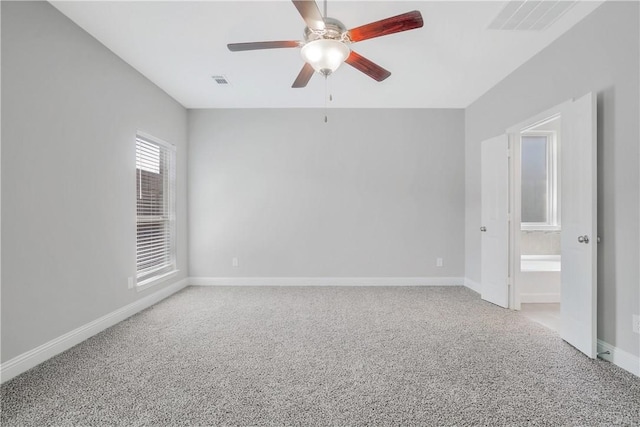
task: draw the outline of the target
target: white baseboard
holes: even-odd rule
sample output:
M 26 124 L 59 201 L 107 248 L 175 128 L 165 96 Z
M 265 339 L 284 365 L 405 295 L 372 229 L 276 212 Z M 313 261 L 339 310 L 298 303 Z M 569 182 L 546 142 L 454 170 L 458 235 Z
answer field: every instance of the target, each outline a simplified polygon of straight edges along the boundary
M 108 328 L 145 309 L 188 286 L 189 280 L 184 279 L 99 318 L 48 342 L 11 359 L 0 365 L 0 382 L 5 382 L 45 361 Z
M 558 293 L 520 293 L 520 303 L 561 303 L 561 295 Z
M 234 277 L 230 278 L 218 277 L 191 277 L 189 283 L 193 286 L 462 286 L 464 282 L 463 278 L 459 277 Z
M 481 284 L 470 279 L 466 278 L 464 278 L 464 286 L 479 294 L 481 293 Z
M 601 340 L 597 340 L 597 352 L 599 353 L 598 357 L 613 363 L 623 369 L 635 375 L 640 377 L 640 357 L 634 355 L 609 344 Z M 599 354 L 609 350 L 609 354 Z

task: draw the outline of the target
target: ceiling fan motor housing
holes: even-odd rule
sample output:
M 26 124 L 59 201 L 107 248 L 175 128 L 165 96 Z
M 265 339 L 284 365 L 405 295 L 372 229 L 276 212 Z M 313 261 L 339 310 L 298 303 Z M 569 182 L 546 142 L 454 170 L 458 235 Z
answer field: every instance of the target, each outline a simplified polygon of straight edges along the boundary
M 304 34 L 305 42 L 309 42 L 314 40 L 323 39 L 331 39 L 335 40 L 346 41 L 345 37 L 342 35 L 347 33 L 347 28 L 339 20 L 332 18 L 327 17 L 324 18 L 325 28 L 324 30 L 315 30 L 305 27 Z

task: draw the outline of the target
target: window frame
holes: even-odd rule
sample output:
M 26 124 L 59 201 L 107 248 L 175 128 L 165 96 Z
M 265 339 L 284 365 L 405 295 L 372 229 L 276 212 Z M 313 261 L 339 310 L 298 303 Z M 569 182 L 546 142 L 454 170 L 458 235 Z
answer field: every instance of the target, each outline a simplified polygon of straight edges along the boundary
M 544 130 L 529 130 L 521 132 L 520 141 L 522 141 L 522 137 L 531 136 L 542 136 L 546 137 L 546 154 L 547 160 L 546 164 L 547 180 L 547 221 L 543 222 L 527 222 L 521 221 L 521 230 L 556 231 L 561 230 L 559 196 L 560 193 L 559 168 L 558 136 L 556 131 Z
M 136 290 L 141 291 L 161 282 L 162 281 L 174 276 L 178 273 L 177 266 L 176 229 L 176 158 L 177 151 L 176 146 L 163 140 L 146 133 L 138 131 L 135 138 L 136 181 L 138 180 L 138 141 L 158 146 L 160 150 L 165 152 L 167 157 L 165 169 L 166 177 L 163 181 L 163 203 L 166 207 L 166 219 L 163 220 L 167 222 L 169 237 L 169 262 L 162 266 L 155 269 L 139 272 L 137 263 L 138 249 L 138 225 L 142 216 L 138 215 L 137 207 L 138 193 L 138 183 L 136 183 L 136 271 L 135 276 Z

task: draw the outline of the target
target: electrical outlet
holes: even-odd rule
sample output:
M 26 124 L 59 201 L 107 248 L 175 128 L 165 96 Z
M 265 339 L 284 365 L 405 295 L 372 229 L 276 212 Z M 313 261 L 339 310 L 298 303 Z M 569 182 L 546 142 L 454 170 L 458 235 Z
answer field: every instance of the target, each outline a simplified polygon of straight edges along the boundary
M 128 289 L 132 289 L 134 288 L 134 284 L 133 277 L 128 277 Z
M 436 261 L 436 266 L 439 267 L 443 267 L 443 258 L 437 258 Z
M 237 257 L 233 257 L 232 260 L 232 266 L 235 267 L 239 267 L 239 259 Z
M 633 321 L 633 332 L 637 334 L 640 334 L 640 315 L 632 315 Z

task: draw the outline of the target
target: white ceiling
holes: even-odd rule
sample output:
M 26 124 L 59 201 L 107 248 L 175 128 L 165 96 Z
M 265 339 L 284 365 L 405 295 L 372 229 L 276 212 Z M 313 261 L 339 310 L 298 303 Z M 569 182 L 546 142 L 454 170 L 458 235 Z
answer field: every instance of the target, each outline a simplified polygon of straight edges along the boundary
M 51 1 L 54 6 L 187 108 L 256 108 L 323 107 L 325 102 L 325 84 L 323 76 L 315 75 L 305 89 L 291 89 L 292 84 L 303 64 L 298 48 L 240 52 L 228 52 L 226 44 L 232 42 L 302 39 L 304 23 L 291 1 L 115 1 Z M 380 84 L 345 64 L 330 77 L 328 84 L 334 99 L 330 106 L 345 108 L 464 108 L 595 9 L 602 1 L 580 1 L 545 31 L 503 31 L 486 29 L 507 2 L 463 1 L 351 1 L 329 0 L 328 15 L 340 20 L 349 28 L 417 9 L 421 11 L 425 24 L 423 28 L 352 44 L 354 50 L 392 72 L 392 76 Z M 217 85 L 210 76 L 224 74 L 232 84 L 226 87 Z

